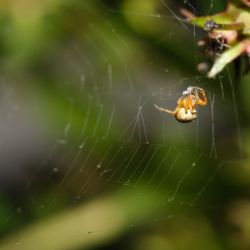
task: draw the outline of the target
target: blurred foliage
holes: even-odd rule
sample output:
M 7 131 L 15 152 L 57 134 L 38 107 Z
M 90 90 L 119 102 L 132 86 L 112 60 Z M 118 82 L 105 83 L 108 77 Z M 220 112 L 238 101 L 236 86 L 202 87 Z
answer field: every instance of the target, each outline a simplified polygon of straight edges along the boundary
M 250 249 L 249 209 L 250 145 L 249 115 L 250 103 L 248 96 L 250 92 L 249 75 L 238 77 L 236 65 L 230 65 L 214 79 L 208 79 L 197 71 L 197 63 L 205 59 L 205 55 L 197 47 L 196 42 L 206 36 L 206 32 L 193 27 L 180 15 L 183 8 L 198 16 L 212 17 L 225 9 L 226 1 L 203 1 L 131 0 L 115 1 L 47 0 L 43 1 L 11 0 L 0 4 L 1 123 L 0 128 L 2 137 L 0 141 L 1 169 L 0 219 L 1 249 L 136 249 L 169 249 L 174 250 L 197 249 Z M 177 124 L 172 117 L 161 115 L 153 107 L 154 102 L 175 107 L 179 95 L 186 87 L 194 84 L 203 87 L 208 95 L 209 105 L 199 111 L 199 120 L 192 124 Z M 239 68 L 243 61 L 236 61 Z M 201 18 L 203 26 L 206 19 Z
M 250 48 L 250 14 L 247 5 L 249 8 L 249 3 L 246 1 L 228 1 L 227 7 L 224 12 L 218 13 L 214 15 L 205 16 L 201 17 L 197 17 L 191 13 L 185 11 L 188 18 L 191 23 L 200 27 L 207 31 L 209 36 L 211 40 L 214 40 L 217 45 L 213 48 L 211 50 L 208 54 L 215 61 L 211 69 L 208 73 L 208 77 L 212 78 L 216 76 L 220 72 L 230 63 L 235 60 L 239 57 L 247 57 L 247 60 L 249 60 Z M 216 47 L 221 47 L 221 52 L 218 56 Z M 247 73 L 249 67 L 247 65 Z

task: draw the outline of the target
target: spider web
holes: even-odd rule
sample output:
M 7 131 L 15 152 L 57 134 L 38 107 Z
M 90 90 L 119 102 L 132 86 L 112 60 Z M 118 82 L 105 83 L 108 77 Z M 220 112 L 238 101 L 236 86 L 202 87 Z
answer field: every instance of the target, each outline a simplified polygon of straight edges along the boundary
M 58 62 L 50 66 L 56 83 L 51 85 L 48 92 L 44 91 L 42 84 L 33 89 L 26 87 L 31 101 L 23 100 L 19 103 L 16 95 L 9 94 L 12 89 L 3 84 L 5 98 L 2 103 L 8 108 L 7 115 L 11 115 L 9 109 L 21 105 L 39 121 L 39 132 L 43 135 L 36 139 L 34 150 L 38 151 L 35 168 L 29 168 L 20 182 L 19 201 L 25 195 L 42 215 L 43 211 L 58 210 L 84 203 L 103 196 L 114 196 L 118 193 L 126 193 L 133 198 L 127 200 L 127 206 L 134 206 L 134 201 L 138 200 L 140 213 L 128 223 L 128 227 L 137 227 L 169 220 L 183 213 L 190 214 L 200 209 L 211 210 L 210 203 L 218 208 L 223 205 L 216 200 L 221 196 L 215 194 L 220 185 L 221 175 L 225 168 L 242 155 L 242 144 L 236 93 L 229 69 L 212 81 L 196 72 L 195 65 L 201 60 L 196 45 L 197 40 L 205 35 L 198 29 L 187 24 L 179 14 L 179 7 L 162 0 L 155 3 L 155 12 L 147 11 L 147 3 L 141 5 L 141 10 L 131 1 L 125 1 L 128 5 L 116 7 L 107 4 L 93 14 L 87 6 L 86 12 L 91 18 L 86 23 L 83 37 L 63 41 L 59 50 L 47 55 L 44 59 Z M 160 112 L 154 108 L 154 104 L 174 110 L 181 93 L 189 86 L 200 86 L 206 91 L 209 105 L 199 108 L 197 121 L 187 124 L 180 124 L 170 115 Z M 189 9 L 195 14 L 200 14 L 190 1 L 183 1 L 182 6 Z M 26 208 L 17 200 L 14 206 L 22 216 Z M 42 191 L 52 193 L 41 200 L 37 199 Z M 212 14 L 214 2 L 210 1 L 206 14 Z M 175 47 L 184 52 L 178 58 L 174 51 Z M 22 157 L 27 161 L 31 153 Z M 23 120 L 15 112 L 14 117 Z M 185 69 L 183 65 L 192 65 Z M 160 49 L 166 52 L 163 56 Z M 46 185 L 48 190 L 43 190 Z M 28 146 L 27 151 L 32 149 Z

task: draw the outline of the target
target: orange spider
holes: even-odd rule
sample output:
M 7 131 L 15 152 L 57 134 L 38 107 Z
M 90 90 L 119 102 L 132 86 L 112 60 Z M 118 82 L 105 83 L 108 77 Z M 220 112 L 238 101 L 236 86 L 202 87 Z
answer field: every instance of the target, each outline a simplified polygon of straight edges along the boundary
M 205 93 L 205 92 L 202 88 L 189 86 L 186 91 L 183 92 L 183 96 L 180 97 L 177 102 L 177 106 L 175 110 L 173 111 L 160 107 L 154 104 L 154 105 L 158 110 L 174 115 L 177 121 L 184 123 L 190 122 L 195 120 L 197 117 L 197 112 L 195 108 L 196 105 L 200 105 L 203 106 L 207 104 L 207 99 Z

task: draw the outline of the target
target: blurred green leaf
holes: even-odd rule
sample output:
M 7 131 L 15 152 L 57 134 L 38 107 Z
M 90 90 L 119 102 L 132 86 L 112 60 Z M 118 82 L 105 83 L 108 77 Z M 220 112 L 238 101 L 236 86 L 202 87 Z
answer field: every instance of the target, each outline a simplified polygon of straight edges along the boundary
M 215 62 L 212 67 L 208 74 L 208 77 L 211 78 L 215 77 L 218 73 L 222 71 L 224 68 L 225 67 L 234 60 L 241 55 L 244 50 L 245 47 L 243 43 L 239 43 L 235 45 L 232 48 L 228 49 L 224 52 L 217 58 L 216 58 Z

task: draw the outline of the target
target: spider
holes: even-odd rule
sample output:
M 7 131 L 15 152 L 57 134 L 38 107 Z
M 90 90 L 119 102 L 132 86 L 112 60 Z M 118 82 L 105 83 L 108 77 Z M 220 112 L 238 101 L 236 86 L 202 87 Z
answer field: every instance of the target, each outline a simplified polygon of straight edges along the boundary
M 165 112 L 174 115 L 177 121 L 184 123 L 190 122 L 194 121 L 197 117 L 197 112 L 195 108 L 196 105 L 199 105 L 203 106 L 207 104 L 207 100 L 205 92 L 202 88 L 190 86 L 186 89 L 188 90 L 183 91 L 182 95 L 178 100 L 176 109 L 173 111 L 160 107 L 154 104 L 155 108 L 163 112 Z

